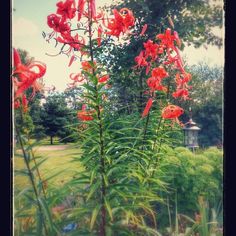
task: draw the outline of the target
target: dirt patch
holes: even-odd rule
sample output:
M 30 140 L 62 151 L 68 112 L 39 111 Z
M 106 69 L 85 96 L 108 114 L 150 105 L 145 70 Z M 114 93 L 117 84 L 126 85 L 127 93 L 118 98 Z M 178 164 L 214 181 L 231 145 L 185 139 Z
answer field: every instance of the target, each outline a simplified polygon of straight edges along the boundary
M 37 151 L 52 151 L 63 150 L 67 148 L 69 146 L 67 145 L 44 145 L 46 146 L 41 146 L 36 148 Z

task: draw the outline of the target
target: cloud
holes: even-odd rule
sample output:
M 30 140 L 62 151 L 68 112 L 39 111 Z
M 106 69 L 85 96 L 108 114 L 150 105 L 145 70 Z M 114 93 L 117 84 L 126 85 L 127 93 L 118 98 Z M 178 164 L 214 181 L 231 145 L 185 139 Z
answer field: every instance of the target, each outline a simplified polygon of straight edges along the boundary
M 39 33 L 39 30 L 37 25 L 33 22 L 25 18 L 21 17 L 16 20 L 13 19 L 13 27 L 12 34 L 14 38 L 20 36 L 33 36 Z

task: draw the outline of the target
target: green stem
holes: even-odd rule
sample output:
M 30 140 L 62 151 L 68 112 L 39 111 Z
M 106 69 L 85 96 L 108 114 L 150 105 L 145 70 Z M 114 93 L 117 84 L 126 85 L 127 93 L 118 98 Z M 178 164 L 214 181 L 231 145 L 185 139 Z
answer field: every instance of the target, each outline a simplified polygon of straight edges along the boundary
M 32 185 L 33 189 L 36 199 L 39 211 L 41 216 L 43 220 L 44 230 L 45 228 L 45 234 L 48 235 L 47 228 L 44 220 L 42 208 L 40 204 L 38 191 L 37 190 L 36 185 L 34 181 L 34 176 L 30 168 L 30 166 L 27 158 L 26 151 L 25 151 L 23 142 L 19 131 L 16 125 L 15 126 L 16 132 L 18 140 L 20 144 L 21 149 L 23 153 L 24 161 L 26 165 L 29 176 L 30 181 Z
M 33 160 L 35 165 L 37 174 L 42 187 L 43 194 L 46 200 L 46 191 L 43 184 L 44 181 L 43 181 L 38 167 L 37 164 L 33 151 L 31 151 L 32 157 Z
M 106 236 L 106 228 L 105 230 L 106 224 L 106 215 L 105 200 L 106 190 L 104 177 L 105 173 L 105 169 L 104 152 L 104 145 L 103 128 L 101 114 L 100 110 L 100 106 L 101 105 L 97 104 L 97 117 L 99 122 L 98 124 L 99 128 L 99 132 L 100 152 L 100 171 L 102 183 L 101 186 L 101 215 L 100 232 L 99 232 L 101 236 Z M 93 76 L 97 76 L 96 75 L 94 67 L 93 45 L 92 40 L 92 19 L 91 12 L 90 10 L 89 21 L 89 25 L 88 29 L 89 33 L 89 45 L 91 61 L 93 65 L 93 69 L 92 70 Z M 96 100 L 98 100 L 98 90 L 97 86 L 95 86 L 96 94 Z M 88 0 L 88 9 L 90 9 L 90 3 Z
M 167 90 L 166 99 L 167 100 L 169 99 L 170 91 L 170 79 L 167 86 Z M 156 168 L 158 163 L 158 159 L 157 158 L 155 159 L 154 168 L 151 174 L 151 177 L 153 177 Z M 156 132 L 157 133 L 157 132 L 159 132 L 161 125 L 161 123 L 163 119 L 164 118 L 160 117 L 158 125 Z M 157 136 L 158 138 L 157 134 L 156 135 L 156 137 L 154 142 L 152 151 L 154 151 L 156 147 L 157 143 Z M 157 153 L 161 152 L 160 151 L 163 139 L 161 137 L 160 141 L 159 146 Z M 150 167 L 151 163 L 151 162 L 150 160 L 148 168 Z
M 144 132 L 142 144 L 142 150 L 144 150 L 144 145 L 147 131 L 149 121 L 150 115 L 150 111 L 147 116 L 146 121 L 144 128 Z
M 42 179 L 38 168 L 37 165 L 34 155 L 33 151 L 31 149 L 32 158 L 34 162 L 36 169 L 37 174 L 40 182 L 41 182 L 42 186 L 43 193 L 46 200 L 46 193 L 45 188 L 44 188 Z M 23 118 L 24 120 L 23 115 L 24 117 L 22 109 L 20 109 L 21 124 L 22 122 L 23 124 Z M 28 142 L 30 139 L 29 134 L 28 136 Z M 20 133 L 19 129 L 18 132 Z M 15 126 L 16 128 L 16 125 Z

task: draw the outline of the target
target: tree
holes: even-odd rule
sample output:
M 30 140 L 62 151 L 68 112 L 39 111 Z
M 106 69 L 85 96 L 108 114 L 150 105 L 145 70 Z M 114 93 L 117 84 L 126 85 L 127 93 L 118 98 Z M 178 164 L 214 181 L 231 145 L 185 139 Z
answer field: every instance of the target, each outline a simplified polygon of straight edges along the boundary
M 41 103 L 43 98 L 44 98 L 44 95 L 37 93 L 32 101 L 29 102 L 29 104 L 30 108 L 29 113 L 32 118 L 34 126 L 35 127 L 32 136 L 38 140 L 43 138 L 46 136 L 44 127 L 43 127 L 42 123 L 42 119 L 43 107 Z
M 43 106 L 42 120 L 42 124 L 45 129 L 45 133 L 49 136 L 50 136 L 50 143 L 53 144 L 53 138 L 56 136 L 63 138 L 71 134 L 70 130 L 71 129 L 67 127 L 72 124 L 73 119 L 73 115 L 67 105 L 64 94 L 58 92 L 54 92 L 56 93 L 51 94 L 46 98 L 46 102 Z
M 182 119 L 186 121 L 189 119 L 189 108 L 192 107 L 192 112 L 193 120 L 197 122 L 201 130 L 199 133 L 199 144 L 204 147 L 219 145 L 222 145 L 222 125 L 223 103 L 223 68 L 218 66 L 211 67 L 204 63 L 200 63 L 196 65 L 189 67 L 189 71 L 191 72 L 192 76 L 191 86 L 192 86 L 191 99 L 181 103 L 182 107 L 184 108 L 185 112 Z
M 113 86 L 113 90 L 117 95 L 117 100 L 121 107 L 127 107 L 126 111 L 130 114 L 130 109 L 141 111 L 146 101 L 143 92 L 145 91 L 146 87 L 145 81 L 147 77 L 142 70 L 139 74 L 135 74 L 132 68 L 136 65 L 134 59 L 143 48 L 143 43 L 150 39 L 155 40 L 155 36 L 159 33 L 163 33 L 164 30 L 169 27 L 177 31 L 182 41 L 182 50 L 185 45 L 193 45 L 196 47 L 205 46 L 209 44 L 216 45 L 221 48 L 222 44 L 222 39 L 214 34 L 212 29 L 215 27 L 222 27 L 222 8 L 217 0 L 213 5 L 209 0 L 187 0 L 183 1 L 177 0 L 160 1 L 152 0 L 145 1 L 141 0 L 122 0 L 119 5 L 112 5 L 106 8 L 108 10 L 115 8 L 119 9 L 126 7 L 133 10 L 136 20 L 136 25 L 134 33 L 129 40 L 129 41 L 121 45 L 115 45 L 111 39 L 103 48 L 103 55 L 97 58 L 106 65 L 110 75 Z M 139 35 L 145 22 L 148 26 L 147 31 L 142 37 Z
M 82 92 L 83 94 L 83 89 L 80 87 L 74 87 L 70 88 L 67 88 L 64 92 L 65 98 L 66 96 L 66 101 L 69 107 L 75 111 L 78 111 L 76 110 L 81 109 L 80 99 Z

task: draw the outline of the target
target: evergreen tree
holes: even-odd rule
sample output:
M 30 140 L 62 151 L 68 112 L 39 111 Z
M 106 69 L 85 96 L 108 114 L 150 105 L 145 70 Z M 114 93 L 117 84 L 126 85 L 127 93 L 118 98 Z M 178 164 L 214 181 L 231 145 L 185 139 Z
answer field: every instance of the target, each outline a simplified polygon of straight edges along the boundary
M 56 135 L 57 136 L 63 139 L 64 142 L 70 141 L 67 137 L 72 134 L 72 131 L 74 131 L 73 127 L 71 126 L 73 123 L 73 114 L 72 110 L 68 108 L 67 103 L 66 103 L 64 94 L 58 92 L 54 92 L 56 93 L 51 94 L 46 98 L 46 102 L 43 106 L 42 120 L 42 124 L 45 129 L 45 133 L 49 136 L 50 136 L 50 143 L 53 144 L 53 139 Z

